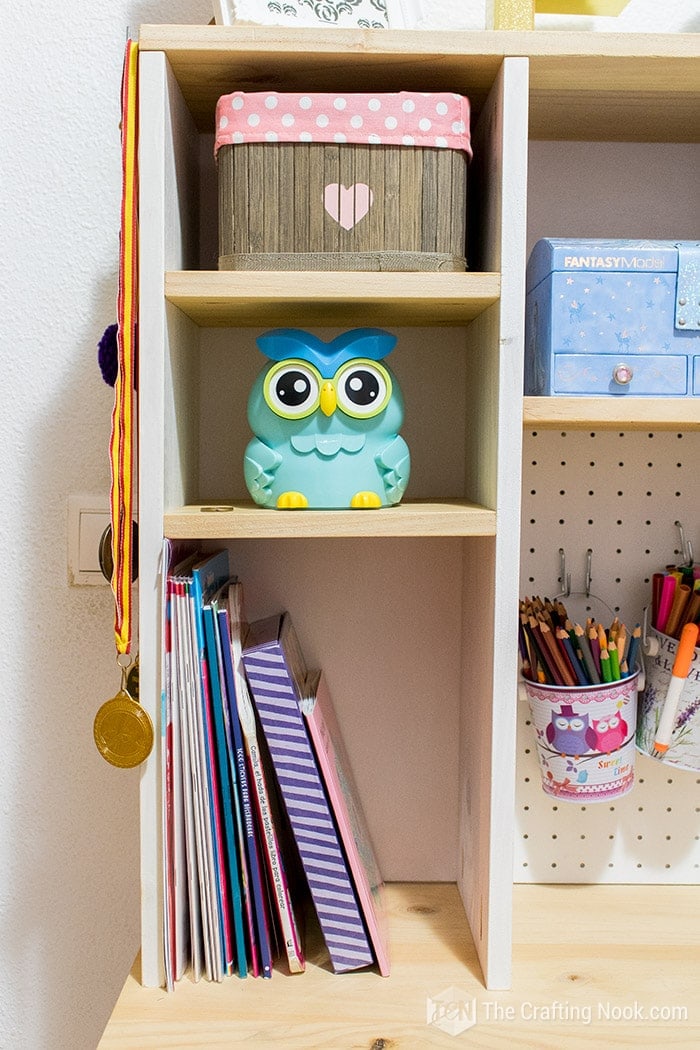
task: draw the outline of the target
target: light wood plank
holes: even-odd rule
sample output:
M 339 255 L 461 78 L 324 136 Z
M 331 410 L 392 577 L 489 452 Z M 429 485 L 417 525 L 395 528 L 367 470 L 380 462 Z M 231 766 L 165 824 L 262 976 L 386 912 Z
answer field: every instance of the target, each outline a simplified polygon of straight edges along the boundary
M 276 27 L 146 25 L 140 31 L 141 50 L 165 50 L 200 130 L 212 130 L 217 97 L 235 88 L 258 91 L 263 87 L 293 91 L 362 90 L 368 82 L 375 91 L 394 91 L 398 83 L 413 90 L 447 90 L 467 93 L 477 116 L 492 85 L 504 56 L 530 56 L 531 99 L 530 132 L 534 138 L 589 140 L 617 138 L 623 141 L 696 141 L 700 132 L 700 107 L 696 104 L 700 85 L 700 40 L 697 34 L 628 34 L 544 31 L 471 31 L 444 33 L 437 31 L 294 30 Z
M 466 330 L 468 393 L 466 414 L 471 439 L 467 451 L 465 491 L 481 502 L 498 508 L 499 524 L 495 542 L 479 541 L 466 546 L 463 567 L 463 627 L 460 750 L 460 872 L 458 881 L 488 987 L 503 988 L 510 984 L 511 925 L 512 827 L 514 808 L 515 720 L 512 698 L 515 687 L 516 639 L 511 626 L 517 602 L 519 551 L 521 429 L 515 405 L 520 404 L 523 363 L 525 216 L 521 203 L 527 192 L 527 62 L 507 58 L 475 130 L 481 227 L 479 239 L 487 266 L 502 272 L 502 297 Z M 483 640 L 492 640 L 486 653 Z
M 587 429 L 653 430 L 700 430 L 700 398 L 658 398 L 610 397 L 606 398 L 588 397 L 540 397 L 528 396 L 523 399 L 523 423 L 524 427 Z
M 509 992 L 490 993 L 484 988 L 456 887 L 448 884 L 391 884 L 387 886 L 391 937 L 392 975 L 384 980 L 372 972 L 336 976 L 330 973 L 316 944 L 312 944 L 306 973 L 292 977 L 276 971 L 271 981 L 226 979 L 221 985 L 183 980 L 172 994 L 140 986 L 138 960 L 129 976 L 97 1050 L 170 1050 L 180 1048 L 255 1046 L 257 1050 L 345 1050 L 349 1047 L 400 1050 L 443 1048 L 463 1043 L 483 1049 L 592 1050 L 603 1047 L 692 1047 L 700 1045 L 700 995 L 696 977 L 700 963 L 700 949 L 690 917 L 697 912 L 698 887 L 550 886 L 516 886 L 513 988 Z M 428 1021 L 428 999 L 452 987 L 465 1005 L 476 999 L 477 1027 L 454 1038 Z M 688 1019 L 615 1021 L 599 1014 L 609 1008 L 634 1008 L 635 1001 L 646 1012 L 657 1005 L 686 1007 Z M 557 1011 L 571 1019 L 533 1017 L 533 1009 Z M 513 1019 L 495 1018 L 496 1009 L 511 1010 Z
M 254 326 L 278 323 L 312 325 L 366 324 L 447 325 L 466 323 L 497 301 L 500 293 L 500 275 L 493 273 L 353 273 L 351 279 L 341 272 L 225 271 L 174 271 L 166 274 L 165 289 L 166 298 L 201 326 Z
M 288 538 L 412 536 L 489 536 L 495 533 L 496 515 L 493 510 L 462 500 L 407 501 L 395 507 L 364 511 L 305 510 L 301 511 L 266 510 L 246 501 L 199 504 L 172 510 L 164 515 L 164 534 L 172 539 Z

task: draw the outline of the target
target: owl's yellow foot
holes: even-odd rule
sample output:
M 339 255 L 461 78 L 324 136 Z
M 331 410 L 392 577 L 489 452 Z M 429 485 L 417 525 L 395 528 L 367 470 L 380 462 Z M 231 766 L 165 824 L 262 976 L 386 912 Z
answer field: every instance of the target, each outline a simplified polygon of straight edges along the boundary
M 308 499 L 302 493 L 295 491 L 289 491 L 283 493 L 277 498 L 277 509 L 303 509 L 308 507 Z
M 375 493 L 371 491 L 360 491 L 353 496 L 351 500 L 350 507 L 358 509 L 364 509 L 377 508 L 383 506 L 380 497 Z

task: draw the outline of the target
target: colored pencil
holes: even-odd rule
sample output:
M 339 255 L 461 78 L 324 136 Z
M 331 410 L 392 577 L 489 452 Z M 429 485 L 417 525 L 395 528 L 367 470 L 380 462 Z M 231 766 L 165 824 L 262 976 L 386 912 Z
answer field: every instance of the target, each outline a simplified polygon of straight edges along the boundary
M 601 650 L 600 656 L 602 677 L 605 684 L 611 683 L 613 680 L 610 655 L 608 648 Z
M 620 665 L 617 645 L 615 641 L 611 640 L 608 645 L 608 654 L 610 662 L 611 678 L 614 681 L 619 680 L 621 676 L 620 673 Z
M 608 683 L 630 675 L 634 669 L 641 636 L 639 623 L 628 637 L 626 625 L 616 615 L 608 629 L 589 617 L 585 627 L 571 622 L 563 602 L 535 597 L 520 601 L 519 646 L 523 675 L 530 680 L 563 687 L 583 687 Z
M 627 653 L 626 662 L 628 666 L 628 673 L 632 675 L 635 671 L 638 650 L 640 645 L 641 637 L 641 627 L 638 623 L 634 629 L 631 636 Z
M 578 659 L 568 634 L 564 628 L 558 628 L 556 634 L 557 640 L 561 643 L 568 658 L 573 672 L 576 678 L 577 684 L 584 686 L 589 684 L 585 671 Z
M 598 674 L 601 675 L 600 652 L 600 645 L 596 627 L 591 626 L 588 631 L 589 643 L 592 655 Z
M 625 658 L 627 643 L 628 640 L 626 628 L 624 624 L 622 624 L 618 633 L 616 640 L 619 661 L 621 666 Z
M 551 654 L 557 672 L 560 678 L 560 684 L 571 686 L 575 685 L 576 681 L 572 671 L 569 670 L 564 659 L 561 654 L 549 625 L 543 622 L 539 622 L 539 629 L 540 635 Z
M 589 640 L 583 628 L 577 624 L 574 629 L 575 633 L 583 659 L 583 663 L 589 680 L 591 684 L 599 684 L 601 680 L 592 655 Z

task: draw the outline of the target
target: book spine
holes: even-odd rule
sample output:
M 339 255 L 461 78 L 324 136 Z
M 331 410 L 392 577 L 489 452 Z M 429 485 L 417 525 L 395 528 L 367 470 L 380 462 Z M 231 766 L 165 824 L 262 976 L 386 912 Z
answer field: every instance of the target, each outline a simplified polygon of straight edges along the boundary
M 253 914 L 249 918 L 249 933 L 251 944 L 251 960 L 253 973 L 257 975 L 261 965 L 263 977 L 272 976 L 272 961 L 269 930 L 264 897 L 263 877 L 261 872 L 249 786 L 245 747 L 238 713 L 236 683 L 231 650 L 229 617 L 227 611 L 223 609 L 218 613 L 224 676 L 226 685 L 243 820 Z
M 268 646 L 264 650 L 246 651 L 243 658 L 252 694 L 266 738 L 321 928 L 335 972 L 344 972 L 372 964 L 374 959 L 352 882 L 348 872 L 331 813 L 283 653 L 279 646 Z

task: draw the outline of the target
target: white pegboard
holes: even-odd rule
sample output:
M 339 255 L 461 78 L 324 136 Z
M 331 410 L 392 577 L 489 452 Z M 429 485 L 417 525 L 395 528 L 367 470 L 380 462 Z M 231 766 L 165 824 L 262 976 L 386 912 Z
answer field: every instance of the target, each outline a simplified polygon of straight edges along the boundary
M 552 596 L 561 590 L 559 548 L 564 550 L 573 593 L 565 602 L 572 618 L 585 619 L 587 607 L 592 604 L 591 615 L 605 619 L 605 609 L 594 600 L 600 598 L 630 627 L 643 620 L 643 611 L 650 598 L 652 574 L 680 557 L 678 520 L 700 559 L 699 481 L 700 434 L 696 432 L 533 430 L 524 434 L 522 542 L 520 594 Z M 546 882 L 693 883 L 700 881 L 700 774 L 667 767 L 645 756 L 637 755 L 635 787 L 627 796 L 614 801 L 581 805 L 560 801 L 542 792 L 532 727 L 529 723 L 527 702 L 518 702 L 515 882 Z M 592 603 L 585 599 L 586 550 L 591 549 Z

